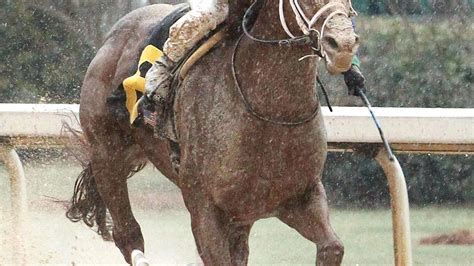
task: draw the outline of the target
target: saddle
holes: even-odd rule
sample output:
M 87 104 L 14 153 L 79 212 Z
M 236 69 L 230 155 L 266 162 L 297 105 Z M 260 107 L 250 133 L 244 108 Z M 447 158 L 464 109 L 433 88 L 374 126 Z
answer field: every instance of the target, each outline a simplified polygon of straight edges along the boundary
M 158 120 L 154 112 L 153 103 L 147 101 L 143 94 L 145 90 L 145 75 L 152 66 L 155 61 L 163 55 L 163 46 L 169 35 L 169 29 L 173 24 L 190 10 L 189 4 L 181 4 L 171 13 L 153 28 L 142 49 L 135 74 L 125 79 L 121 84 L 119 89 L 123 88 L 126 98 L 125 105 L 129 115 L 130 124 L 134 126 L 146 126 L 154 130 L 154 136 L 165 138 L 177 143 L 177 135 L 174 123 L 174 117 L 173 106 L 176 93 L 182 81 L 192 66 L 222 39 L 224 34 L 224 30 L 216 30 L 210 33 L 193 48 L 187 54 L 183 59 L 176 63 L 176 67 L 171 71 L 172 78 L 169 101 L 165 107 L 165 115 L 166 119 Z

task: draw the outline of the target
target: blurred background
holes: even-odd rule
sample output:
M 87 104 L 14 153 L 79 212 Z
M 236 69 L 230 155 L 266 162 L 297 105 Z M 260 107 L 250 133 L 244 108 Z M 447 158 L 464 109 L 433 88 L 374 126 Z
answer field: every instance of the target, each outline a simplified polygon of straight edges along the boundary
M 362 39 L 359 54 L 367 81 L 368 95 L 374 106 L 409 107 L 474 108 L 474 0 L 353 0 L 353 4 L 359 15 L 356 20 L 357 32 Z M 86 70 L 108 31 L 119 18 L 136 8 L 160 2 L 177 3 L 181 1 L 120 0 L 2 0 L 0 4 L 0 103 L 79 103 L 80 87 Z M 345 243 L 349 258 L 346 263 L 391 263 L 391 232 L 388 189 L 385 176 L 376 161 L 359 154 L 330 153 L 323 178 L 331 207 L 335 207 L 334 221 L 336 229 Z M 474 228 L 474 157 L 466 155 L 402 155 L 397 156 L 406 174 L 411 205 L 415 242 L 425 236 Z M 29 178 L 30 207 L 43 206 L 45 201 L 54 199 L 59 207 L 52 207 L 56 214 L 62 215 L 61 201 L 67 200 L 72 192 L 73 182 L 81 169 L 63 150 L 54 148 L 20 150 L 21 159 L 26 163 L 26 172 L 36 178 Z M 149 166 L 138 178 L 131 180 L 131 190 L 140 195 L 134 201 L 142 216 L 149 217 L 143 209 L 182 208 L 181 200 L 176 188 Z M 312 250 L 309 245 L 305 248 L 271 245 L 266 238 L 284 229 L 270 221 L 265 221 L 253 238 L 252 247 L 270 245 L 262 255 L 250 258 L 253 263 L 292 263 L 295 259 L 300 263 L 310 263 L 313 256 L 298 254 Z M 474 249 L 469 246 L 433 249 L 415 246 L 415 262 L 431 264 L 468 264 L 473 262 Z M 360 105 L 359 100 L 348 96 L 341 76 L 328 76 L 322 67 L 320 72 L 329 92 L 333 105 L 348 106 Z M 0 164 L 0 194 L 2 215 L 8 208 L 8 179 Z M 0 218 L 0 229 L 8 233 L 7 217 Z M 182 223 L 189 228 L 185 211 L 176 214 Z M 45 263 L 57 262 L 43 255 L 36 255 Z M 0 253 L 0 263 L 8 258 L 8 253 Z M 190 251 L 184 258 L 195 258 L 195 251 Z M 284 234 L 279 236 L 284 243 L 288 237 Z M 293 255 L 281 256 L 290 249 Z M 184 259 L 169 263 L 191 262 Z M 165 203 L 157 205 L 156 199 Z M 361 248 L 369 244 L 368 250 Z M 85 226 L 78 230 L 87 230 Z

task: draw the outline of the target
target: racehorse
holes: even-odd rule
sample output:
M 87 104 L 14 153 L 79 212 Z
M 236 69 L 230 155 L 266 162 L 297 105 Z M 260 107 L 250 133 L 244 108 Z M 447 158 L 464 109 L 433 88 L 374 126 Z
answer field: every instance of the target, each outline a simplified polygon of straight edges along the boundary
M 343 256 L 343 246 L 330 225 L 327 202 L 321 178 L 327 151 L 326 135 L 319 100 L 316 93 L 316 66 L 320 59 L 316 54 L 323 58 L 328 71 L 333 74 L 348 70 L 360 40 L 353 30 L 349 16 L 353 11 L 349 0 L 293 0 L 289 1 L 269 0 L 256 0 L 260 10 L 247 34 L 239 38 L 242 28 L 230 26 L 233 16 L 251 4 L 251 0 L 246 3 L 231 3 L 231 16 L 226 38 L 191 68 L 175 97 L 174 116 L 179 145 L 180 162 L 179 173 L 174 169 L 169 157 L 172 147 L 167 140 L 153 137 L 153 132 L 144 127 L 131 127 L 127 118 L 121 117 L 116 111 L 124 108 L 124 100 L 113 101 L 112 93 L 130 73 L 130 67 L 136 64 L 141 45 L 154 25 L 176 8 L 169 5 L 151 5 L 134 11 L 122 18 L 113 28 L 88 68 L 81 91 L 80 112 L 81 127 L 91 155 L 77 181 L 68 217 L 74 221 L 83 220 L 90 226 L 97 225 L 99 234 L 106 238 L 110 235 L 106 214 L 108 209 L 113 222 L 113 240 L 128 263 L 133 249 L 144 250 L 144 241 L 139 224 L 132 214 L 127 187 L 127 179 L 149 161 L 180 188 L 186 207 L 190 213 L 192 228 L 199 254 L 206 265 L 246 265 L 248 257 L 248 236 L 254 222 L 262 218 L 276 217 L 317 245 L 317 264 L 322 265 L 339 265 Z M 308 38 L 298 38 L 303 30 Z

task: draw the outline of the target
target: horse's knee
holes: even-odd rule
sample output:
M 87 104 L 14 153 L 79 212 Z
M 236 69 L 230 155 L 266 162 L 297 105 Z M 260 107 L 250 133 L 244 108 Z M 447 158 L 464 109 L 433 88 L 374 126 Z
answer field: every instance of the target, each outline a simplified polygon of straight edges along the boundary
M 334 241 L 324 244 L 318 246 L 317 257 L 317 265 L 339 265 L 341 264 L 344 253 L 344 247 L 341 241 L 337 240 L 334 240 Z

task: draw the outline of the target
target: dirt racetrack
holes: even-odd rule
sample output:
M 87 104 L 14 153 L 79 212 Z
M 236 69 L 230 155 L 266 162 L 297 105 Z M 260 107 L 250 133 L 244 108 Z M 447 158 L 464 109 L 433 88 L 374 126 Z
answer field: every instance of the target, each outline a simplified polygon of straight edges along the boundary
M 80 265 L 92 264 L 125 265 L 120 253 L 112 242 L 103 242 L 99 236 L 83 224 L 70 222 L 65 218 L 63 205 L 52 202 L 50 198 L 64 200 L 70 198 L 76 176 L 80 170 L 77 165 L 61 162 L 55 162 L 42 165 L 26 165 L 29 216 L 24 235 L 25 251 L 16 251 L 31 264 Z M 159 176 L 158 172 L 149 167 L 128 182 L 135 215 L 141 226 L 145 237 L 146 253 L 152 263 L 160 265 L 183 265 L 198 262 L 189 216 L 182 203 L 181 196 L 173 184 Z M 356 209 L 331 209 L 332 224 L 345 246 L 344 264 L 353 265 L 357 264 L 366 265 L 393 264 L 393 252 L 391 222 L 391 214 L 389 209 L 368 210 Z M 461 206 L 456 208 L 446 207 L 412 208 L 411 215 L 414 260 L 415 264 L 468 265 L 474 261 L 474 246 L 429 245 L 416 245 L 421 238 L 446 232 L 454 232 L 460 228 L 474 228 L 472 220 L 474 213 L 472 206 Z M 275 219 L 266 219 L 255 223 L 250 236 L 250 265 L 286 265 L 303 264 L 314 265 L 315 255 L 315 246 L 288 227 Z M 12 234 L 16 228 L 11 219 L 10 196 L 8 176 L 0 165 L 0 227 L 0 265 L 17 265 L 12 248 Z

